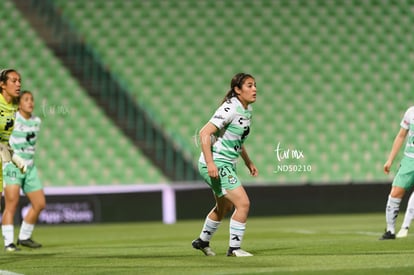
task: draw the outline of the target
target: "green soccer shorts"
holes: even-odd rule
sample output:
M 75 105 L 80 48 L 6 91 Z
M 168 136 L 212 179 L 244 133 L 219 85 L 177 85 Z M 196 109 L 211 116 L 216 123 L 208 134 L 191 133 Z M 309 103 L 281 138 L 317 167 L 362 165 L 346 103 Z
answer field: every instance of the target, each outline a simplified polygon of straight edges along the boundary
M 7 163 L 3 169 L 3 180 L 6 185 L 11 185 L 15 184 L 19 185 L 21 189 L 25 194 L 28 193 L 43 189 L 42 184 L 38 175 L 36 166 L 28 166 L 26 173 L 23 174 L 14 164 L 10 162 L 11 163 Z
M 403 188 L 407 190 L 411 189 L 414 185 L 414 159 L 404 156 L 402 160 L 399 168 L 395 177 L 393 181 L 392 186 L 397 186 Z
M 199 162 L 198 167 L 201 176 L 212 189 L 216 196 L 221 197 L 226 194 L 226 190 L 232 190 L 242 185 L 237 175 L 236 170 L 234 165 L 217 161 L 214 161 L 218 169 L 219 174 L 219 178 L 213 179 L 209 176 L 206 164 Z

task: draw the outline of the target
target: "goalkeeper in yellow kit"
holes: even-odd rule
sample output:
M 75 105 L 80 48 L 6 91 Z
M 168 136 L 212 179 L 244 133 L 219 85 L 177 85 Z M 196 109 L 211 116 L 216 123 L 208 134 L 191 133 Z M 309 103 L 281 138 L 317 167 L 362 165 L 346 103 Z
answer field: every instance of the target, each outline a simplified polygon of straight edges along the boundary
M 13 161 L 24 173 L 25 171 L 24 161 L 16 155 L 13 154 L 8 144 L 10 136 L 13 130 L 15 121 L 15 117 L 18 106 L 17 103 L 17 99 L 20 93 L 21 85 L 21 78 L 19 73 L 13 69 L 5 69 L 0 71 L 0 161 L 1 165 L 6 162 Z M 2 169 L 0 169 L 0 194 L 3 190 L 3 180 Z

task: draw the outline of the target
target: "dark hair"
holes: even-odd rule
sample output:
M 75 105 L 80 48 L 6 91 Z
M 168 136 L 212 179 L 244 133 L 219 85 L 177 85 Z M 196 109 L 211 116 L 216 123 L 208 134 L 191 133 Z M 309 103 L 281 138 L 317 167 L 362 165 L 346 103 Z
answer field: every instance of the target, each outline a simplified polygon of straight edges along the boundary
M 0 82 L 6 83 L 6 82 L 8 79 L 8 74 L 12 72 L 16 72 L 16 73 L 18 72 L 14 69 L 4 69 L 0 71 Z M 4 92 L 3 91 L 0 86 L 0 93 Z
M 4 69 L 0 71 L 0 82 L 6 82 L 8 78 L 8 74 L 12 72 L 16 72 L 16 73 L 18 72 L 14 69 Z
M 21 99 L 23 96 L 23 95 L 28 94 L 32 95 L 33 97 L 33 93 L 31 91 L 27 90 L 22 90 L 24 91 L 21 91 L 16 101 L 18 102 L 16 103 L 20 103 Z
M 236 97 L 237 95 L 235 88 L 237 87 L 241 89 L 243 85 L 245 80 L 248 78 L 254 78 L 252 75 L 244 73 L 237 73 L 232 79 L 230 85 L 230 89 L 225 96 L 221 103 L 223 103 L 230 100 L 232 97 Z

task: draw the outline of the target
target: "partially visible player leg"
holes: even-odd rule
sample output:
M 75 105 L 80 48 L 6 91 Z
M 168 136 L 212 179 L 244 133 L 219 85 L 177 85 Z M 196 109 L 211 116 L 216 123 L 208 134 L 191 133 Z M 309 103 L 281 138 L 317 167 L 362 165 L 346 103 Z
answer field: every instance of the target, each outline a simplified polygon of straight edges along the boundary
M 396 236 L 398 238 L 402 238 L 407 237 L 409 228 L 413 219 L 414 219 L 414 191 L 410 196 L 409 200 L 408 201 L 406 212 L 405 214 L 403 223 L 400 230 Z
M 210 248 L 209 243 L 214 234 L 217 230 L 221 222 L 224 217 L 233 207 L 232 203 L 223 196 L 219 197 L 215 194 L 216 205 L 210 212 L 207 216 L 201 232 L 199 238 L 192 242 L 192 246 L 197 249 L 199 249 L 207 256 L 214 256 L 215 252 Z
M 207 216 L 206 218 L 201 232 L 199 238 L 193 240 L 192 244 L 193 248 L 201 250 L 206 256 L 216 256 L 215 252 L 211 249 L 210 245 L 210 241 L 214 234 L 218 228 L 221 222 L 222 221 L 216 221 L 212 220 Z
M 401 198 L 394 198 L 390 196 L 389 195 L 386 207 L 386 222 L 387 228 L 386 226 L 386 231 L 382 237 L 380 239 L 382 240 L 395 239 L 395 226 L 399 211 L 399 207 L 401 202 Z
M 230 221 L 229 232 L 230 233 L 229 240 L 229 248 L 226 256 L 235 256 L 240 257 L 249 256 L 253 256 L 252 254 L 241 249 L 241 246 L 245 231 L 247 218 L 248 216 L 250 206 L 250 202 L 246 192 L 242 185 L 232 190 L 227 190 L 226 198 L 231 201 L 235 205 L 235 209 Z
M 16 247 L 14 244 L 14 226 L 12 225 L 2 225 L 2 233 L 4 241 L 4 245 L 5 251 L 16 251 Z
M 209 242 L 218 228 L 221 223 L 221 221 L 215 221 L 211 219 L 207 216 L 206 218 L 201 232 L 199 238 L 205 242 Z
M 386 208 L 386 225 L 387 223 L 386 231 L 380 239 L 381 240 L 386 240 L 395 239 L 395 226 L 399 211 L 401 200 L 405 193 L 405 189 L 402 187 L 394 185 L 395 181 L 397 177 L 394 180 L 393 186 L 392 186 L 390 194 L 387 201 Z
M 20 186 L 16 184 L 11 185 L 7 185 L 4 190 L 5 196 L 5 207 L 2 218 L 2 232 L 4 240 L 5 250 L 8 251 L 15 251 L 19 250 L 14 243 L 14 215 L 19 201 L 20 193 Z
M 210 241 L 214 234 L 217 230 L 222 220 L 227 213 L 231 210 L 233 206 L 230 201 L 224 198 L 224 194 L 225 190 L 222 186 L 221 178 L 214 179 L 209 176 L 206 165 L 199 162 L 199 170 L 201 175 L 207 183 L 212 189 L 216 203 L 215 207 L 210 211 L 206 218 L 202 229 L 200 234 L 198 238 L 192 241 L 192 247 L 200 250 L 207 256 L 215 256 L 215 252 L 210 248 Z
M 46 204 L 45 197 L 43 190 L 39 190 L 31 192 L 26 194 L 31 202 L 31 206 L 28 211 L 21 225 L 20 231 L 18 239 L 17 244 L 20 245 L 32 248 L 39 248 L 43 245 L 32 240 L 32 236 L 34 228 L 41 211 L 44 209 Z

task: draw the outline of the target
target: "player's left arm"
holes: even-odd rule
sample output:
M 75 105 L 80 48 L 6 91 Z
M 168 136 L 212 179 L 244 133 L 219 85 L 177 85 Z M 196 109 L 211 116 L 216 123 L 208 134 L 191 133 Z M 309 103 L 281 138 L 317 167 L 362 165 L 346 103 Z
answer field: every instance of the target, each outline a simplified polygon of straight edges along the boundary
M 251 160 L 244 145 L 242 145 L 241 150 L 241 156 L 244 161 L 245 164 L 249 170 L 251 175 L 253 176 L 257 176 L 258 174 L 259 173 L 257 168 Z

